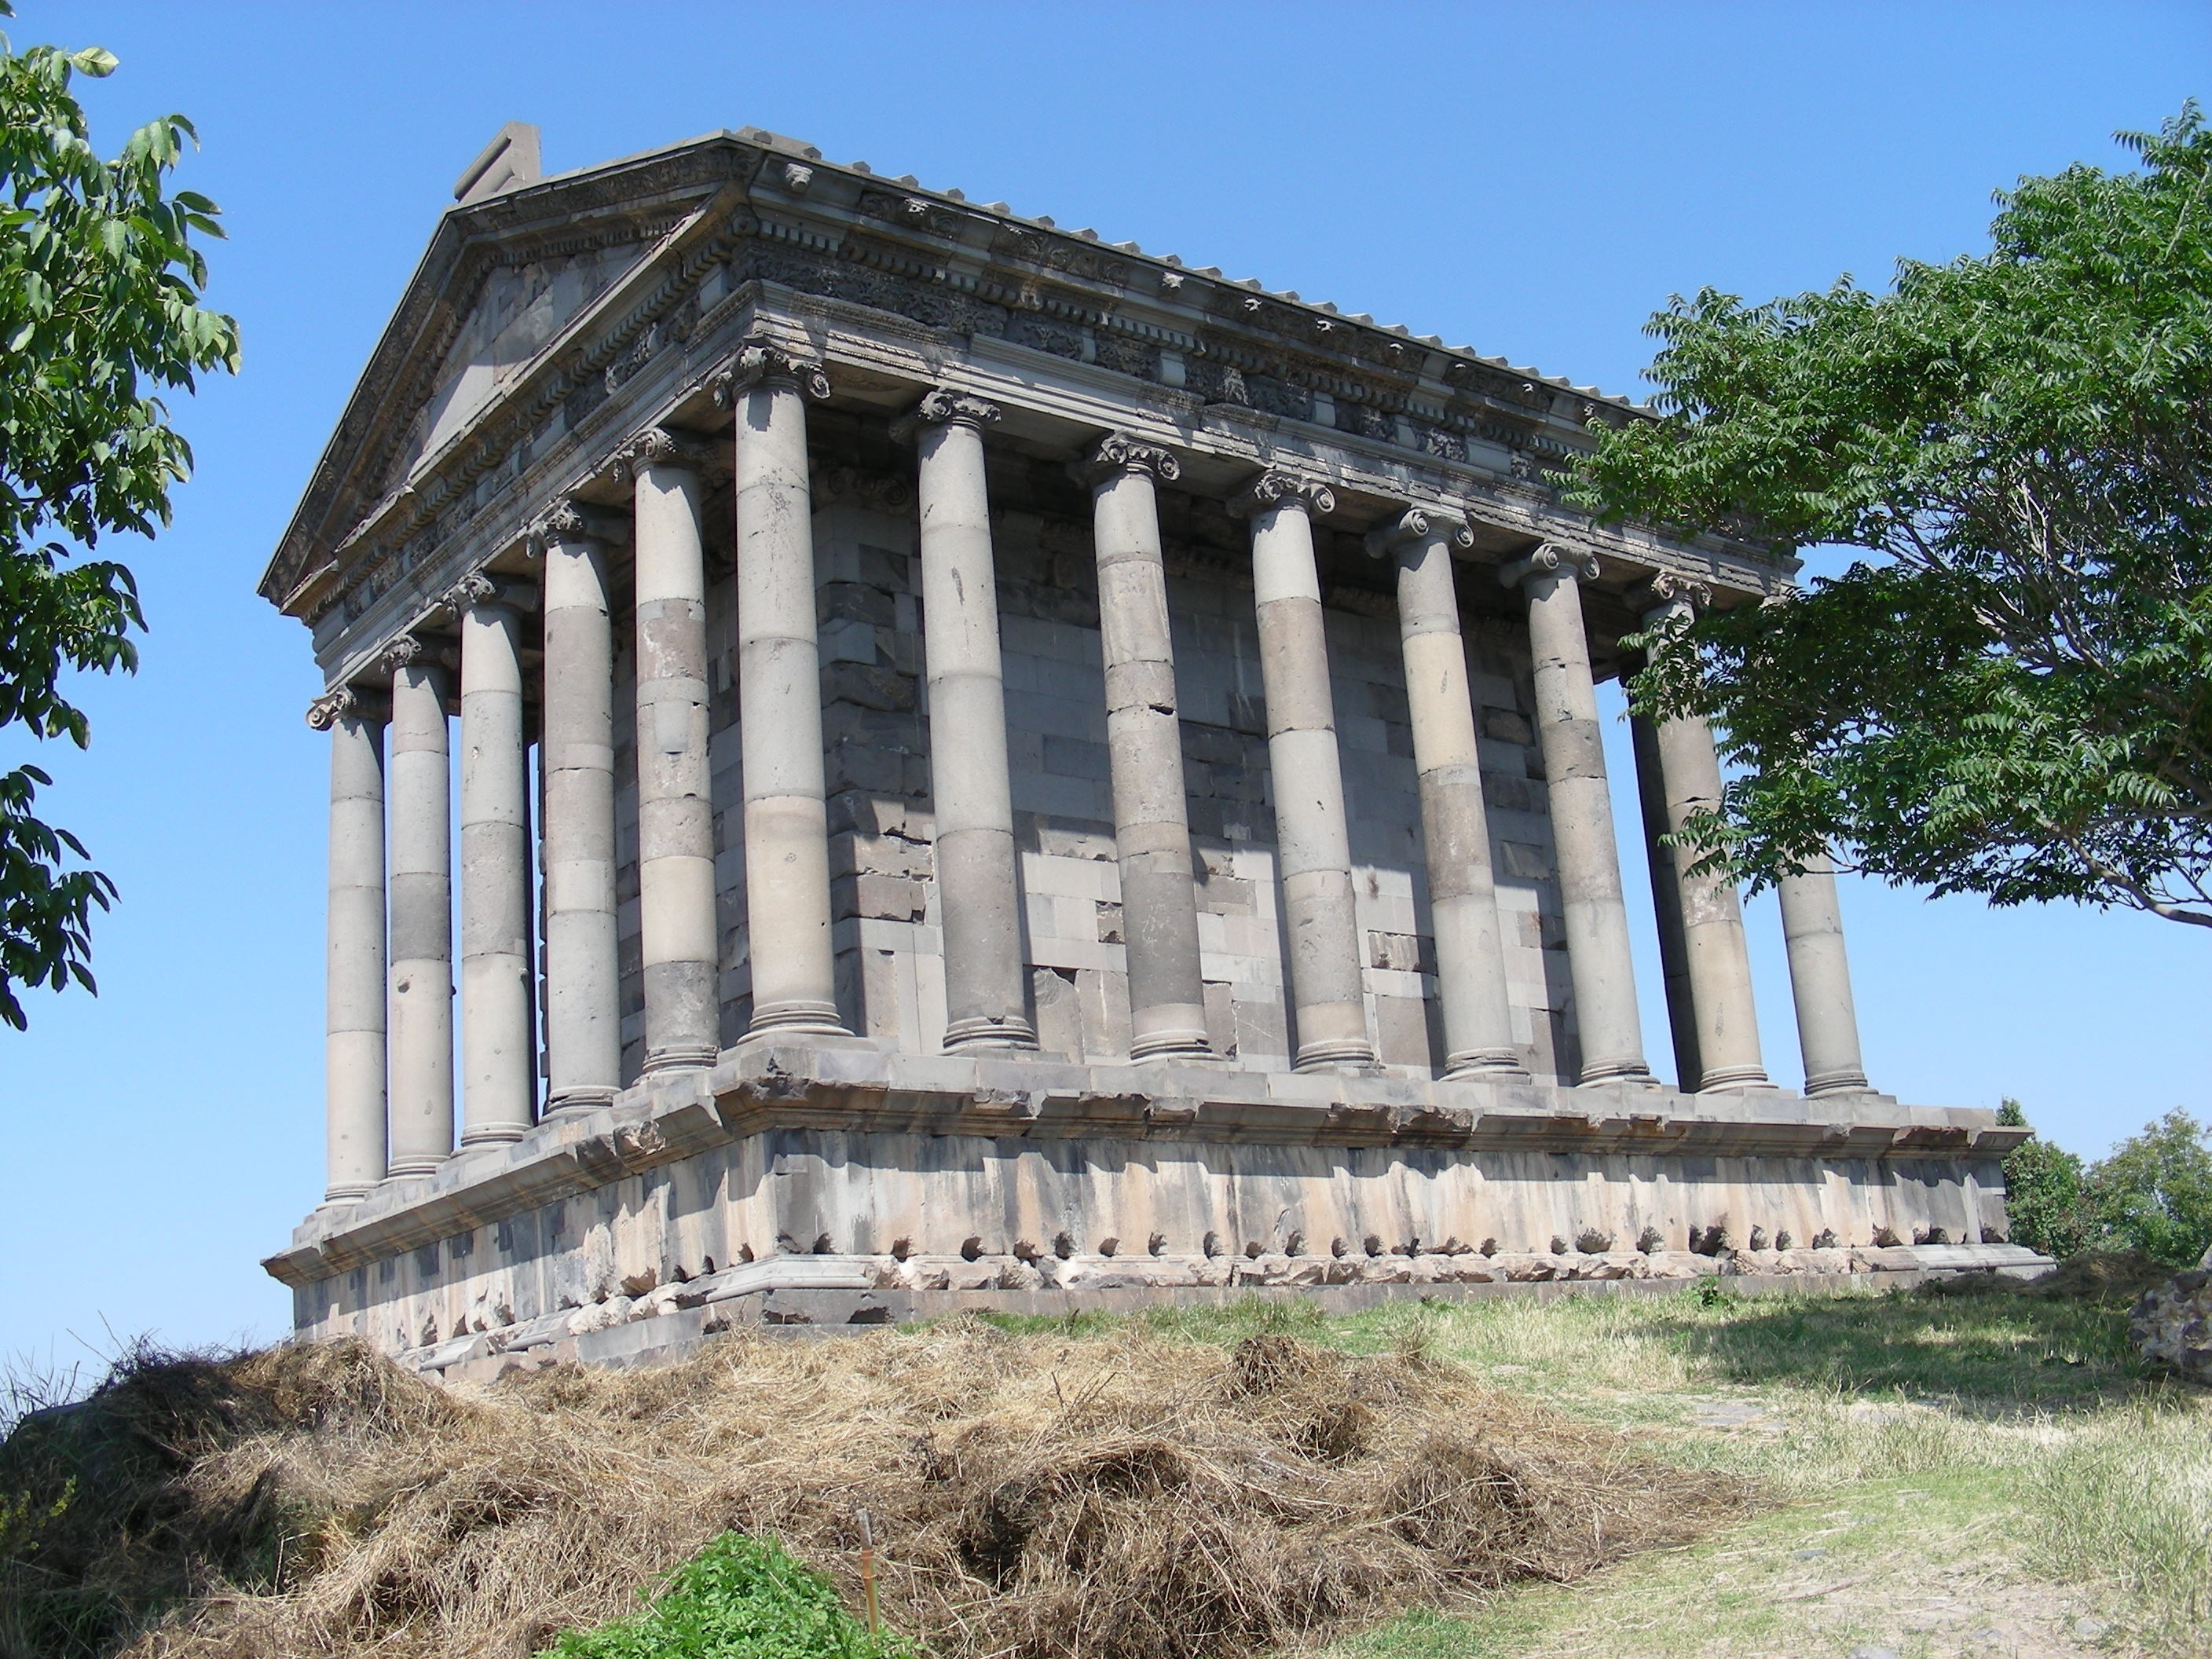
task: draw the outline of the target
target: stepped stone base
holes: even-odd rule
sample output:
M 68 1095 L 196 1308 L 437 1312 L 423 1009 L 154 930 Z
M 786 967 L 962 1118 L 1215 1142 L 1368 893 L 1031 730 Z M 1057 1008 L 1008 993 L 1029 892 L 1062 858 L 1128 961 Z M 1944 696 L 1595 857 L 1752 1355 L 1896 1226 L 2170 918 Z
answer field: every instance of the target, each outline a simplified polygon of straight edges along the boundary
M 1368 1072 L 1259 1074 L 1215 1065 L 1079 1066 L 1029 1054 L 985 1058 L 895 1054 L 862 1040 L 819 1039 L 731 1049 L 714 1069 L 651 1079 L 603 1107 L 550 1118 L 518 1142 L 465 1152 L 432 1176 L 390 1180 L 362 1200 L 317 1210 L 266 1267 L 293 1288 L 300 1335 L 355 1334 L 432 1371 L 559 1357 L 616 1361 L 674 1350 L 738 1321 L 822 1327 L 907 1320 L 971 1306 L 1044 1313 L 1256 1293 L 1306 1296 L 1346 1310 L 1389 1297 L 1581 1284 L 1661 1284 L 1722 1273 L 1741 1283 L 1903 1281 L 1959 1271 L 2033 1272 L 2048 1262 L 2007 1242 L 2001 1159 L 2023 1136 L 1980 1109 L 1911 1108 L 1875 1094 L 1804 1099 L 1775 1090 L 1687 1096 L 1649 1087 L 1442 1081 Z

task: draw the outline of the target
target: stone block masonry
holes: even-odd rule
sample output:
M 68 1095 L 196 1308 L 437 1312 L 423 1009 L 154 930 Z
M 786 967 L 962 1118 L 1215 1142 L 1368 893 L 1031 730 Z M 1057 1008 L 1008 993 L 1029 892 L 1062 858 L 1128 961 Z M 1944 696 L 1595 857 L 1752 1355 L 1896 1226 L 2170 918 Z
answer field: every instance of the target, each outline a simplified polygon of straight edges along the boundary
M 752 130 L 472 197 L 447 214 L 264 580 L 264 594 L 308 625 L 327 687 L 309 717 L 331 737 L 327 1191 L 271 1269 L 295 1288 L 302 1333 L 354 1332 L 411 1358 L 567 1344 L 640 1352 L 722 1317 L 868 1316 L 988 1296 L 1090 1298 L 1616 1279 L 1698 1273 L 1914 1273 L 2010 1266 L 1998 1160 L 2014 1138 L 1983 1112 L 1901 1106 L 1865 1079 L 1832 876 L 1816 860 L 1782 895 L 1808 1096 L 1767 1080 L 1735 893 L 1655 852 L 1676 1088 L 1654 1076 L 1640 1026 L 1595 685 L 1625 669 L 1621 636 L 1684 611 L 1757 602 L 1795 568 L 1749 543 L 1590 524 L 1560 502 L 1546 468 L 1640 411 L 1589 390 L 854 167 Z M 1661 837 L 1717 788 L 1711 733 L 1680 722 L 1638 732 L 1639 822 Z

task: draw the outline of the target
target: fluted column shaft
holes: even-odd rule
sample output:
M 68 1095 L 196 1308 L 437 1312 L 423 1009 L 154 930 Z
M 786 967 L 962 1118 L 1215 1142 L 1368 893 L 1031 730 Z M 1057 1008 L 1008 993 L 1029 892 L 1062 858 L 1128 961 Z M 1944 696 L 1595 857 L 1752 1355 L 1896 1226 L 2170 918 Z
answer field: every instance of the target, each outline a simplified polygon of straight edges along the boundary
M 752 340 L 743 349 L 729 389 L 735 408 L 735 493 L 740 724 L 749 948 L 753 1001 L 748 1035 L 774 1032 L 843 1034 L 835 994 L 814 556 L 804 398 L 828 396 L 829 385 L 819 366 Z
M 453 1097 L 451 868 L 451 763 L 445 671 L 415 639 L 403 637 L 386 655 L 393 672 L 389 737 L 390 1072 L 391 1174 L 397 1176 L 430 1173 L 453 1151 Z
M 605 547 L 576 507 L 557 507 L 541 526 L 544 562 L 544 721 L 540 748 L 544 818 L 542 834 L 546 939 L 545 988 L 549 1110 L 586 1108 L 611 1101 L 620 1085 L 619 983 L 613 747 L 613 647 Z
M 520 647 L 520 623 L 512 594 L 480 575 L 455 593 L 461 636 L 461 1003 L 463 1145 L 517 1140 L 535 1121 L 536 1090 L 530 928 L 528 776 Z
M 1125 946 L 1132 1011 L 1131 1059 L 1209 1056 L 1195 892 L 1185 796 L 1175 669 L 1154 481 L 1178 478 L 1180 465 L 1167 451 L 1117 434 L 1105 441 L 1080 473 L 1092 487 L 1109 746 Z
M 712 1065 L 720 1052 L 718 952 L 706 668 L 705 589 L 696 459 L 673 435 L 655 428 L 632 443 L 623 466 L 635 480 L 634 511 L 636 650 L 636 729 L 641 941 L 646 1009 L 646 1072 Z
M 331 734 L 326 986 L 326 1201 L 341 1201 L 362 1197 L 387 1176 L 386 1073 L 386 951 L 384 738 L 388 710 L 383 696 L 341 688 L 311 706 L 310 724 Z
M 1805 1089 L 1808 1096 L 1864 1091 L 1870 1087 L 1864 1068 L 1832 862 L 1825 853 L 1778 884 L 1805 1074 Z
M 1289 977 L 1297 1034 L 1296 1065 L 1372 1064 L 1376 1054 L 1368 1033 L 1345 802 L 1310 513 L 1333 511 L 1334 497 L 1326 488 L 1287 473 L 1269 471 L 1231 506 L 1251 522 L 1254 584 L 1276 822 L 1279 884 L 1289 944 Z
M 921 541 L 936 867 L 941 917 L 948 1018 L 945 1048 L 1036 1046 L 1026 1013 L 996 591 L 981 428 L 999 410 L 982 399 L 939 390 L 925 397 L 917 412 Z
M 1472 547 L 1474 538 L 1465 524 L 1433 511 L 1415 508 L 1367 538 L 1370 552 L 1395 556 L 1404 669 L 1419 793 L 1447 1075 L 1526 1075 L 1513 1039 L 1472 697 L 1453 567 L 1452 549 Z
M 1648 1079 L 1633 977 L 1627 921 L 1595 690 L 1578 584 L 1596 572 L 1594 557 L 1549 545 L 1500 571 L 1501 580 L 1522 588 L 1527 599 L 1540 743 L 1545 768 L 1582 1058 L 1579 1082 Z
M 1732 878 L 1695 868 L 1700 855 L 1695 849 L 1669 845 L 1654 850 L 1669 864 L 1679 914 L 1683 963 L 1696 1032 L 1697 1078 L 1683 1077 L 1683 1087 L 1713 1090 L 1764 1085 L 1769 1081 L 1763 1062 L 1740 898 Z M 1659 769 L 1668 835 L 1680 836 L 1694 815 L 1718 811 L 1723 788 L 1715 743 L 1707 721 L 1688 716 L 1654 723 L 1650 750 Z M 1705 586 L 1666 574 L 1654 582 L 1644 618 L 1647 629 L 1678 626 L 1691 620 Z

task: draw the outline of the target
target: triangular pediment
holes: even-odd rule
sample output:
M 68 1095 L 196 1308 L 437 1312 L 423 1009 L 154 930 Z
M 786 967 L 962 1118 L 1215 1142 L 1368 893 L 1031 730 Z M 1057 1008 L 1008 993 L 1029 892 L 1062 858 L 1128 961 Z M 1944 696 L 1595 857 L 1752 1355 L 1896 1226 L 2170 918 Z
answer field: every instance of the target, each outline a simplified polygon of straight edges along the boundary
M 471 428 L 654 252 L 757 153 L 718 137 L 562 177 L 447 210 L 351 397 L 261 584 L 263 594 L 283 607 L 334 570 L 337 553 L 354 528 L 411 483 L 430 460 Z

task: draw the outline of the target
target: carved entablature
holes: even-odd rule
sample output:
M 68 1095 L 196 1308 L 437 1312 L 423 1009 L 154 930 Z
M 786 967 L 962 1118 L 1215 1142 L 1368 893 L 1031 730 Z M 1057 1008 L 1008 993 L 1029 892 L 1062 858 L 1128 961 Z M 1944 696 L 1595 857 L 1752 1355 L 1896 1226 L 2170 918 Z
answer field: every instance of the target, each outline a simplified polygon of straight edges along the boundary
M 640 426 L 692 418 L 684 404 L 779 380 L 824 399 L 844 359 L 821 319 L 933 365 L 953 363 L 986 338 L 1127 380 L 1131 422 L 1162 418 L 1243 459 L 1301 422 L 1294 450 L 1319 442 L 1355 459 L 1345 479 L 1411 466 L 1431 491 L 1515 502 L 1514 511 L 1574 528 L 1544 476 L 1602 427 L 1640 417 L 1632 406 L 1352 316 L 1006 211 L 828 162 L 811 149 L 749 129 L 534 185 L 451 210 L 374 356 L 261 583 L 265 596 L 333 639 L 354 625 L 390 627 L 394 589 L 526 544 L 545 499 L 578 488 L 604 501 L 644 454 L 627 441 Z M 1786 575 L 1787 553 L 1734 542 L 1715 570 L 1724 585 L 1748 588 L 1753 567 Z M 531 305 L 501 302 L 498 285 L 527 280 Z M 778 331 L 735 342 L 731 337 L 767 314 Z M 816 345 L 788 328 L 795 303 Z M 1041 362 L 1041 385 L 1062 372 Z

